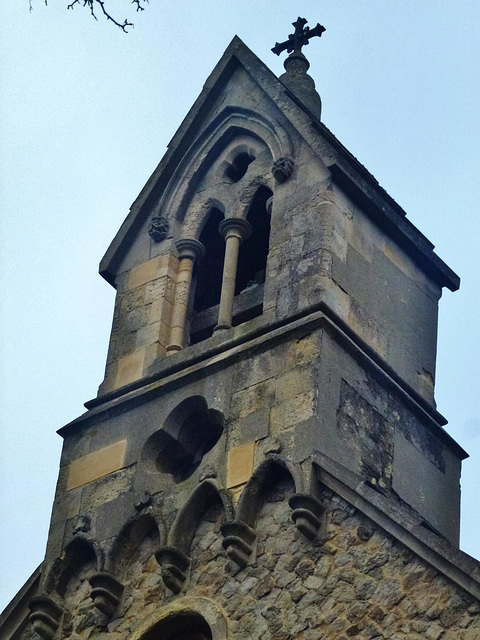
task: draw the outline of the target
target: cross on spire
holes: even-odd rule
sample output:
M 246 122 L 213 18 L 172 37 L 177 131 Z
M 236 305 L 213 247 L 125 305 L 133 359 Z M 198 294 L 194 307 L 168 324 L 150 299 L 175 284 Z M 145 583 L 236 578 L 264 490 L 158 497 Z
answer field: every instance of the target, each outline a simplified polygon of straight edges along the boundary
M 318 23 L 314 28 L 305 27 L 307 20 L 303 18 L 298 17 L 296 22 L 292 23 L 295 28 L 295 32 L 289 35 L 287 40 L 281 44 L 277 42 L 271 50 L 278 56 L 282 51 L 287 50 L 287 53 L 296 52 L 301 52 L 302 47 L 309 44 L 309 39 L 315 36 L 321 36 L 325 29 L 323 26 Z

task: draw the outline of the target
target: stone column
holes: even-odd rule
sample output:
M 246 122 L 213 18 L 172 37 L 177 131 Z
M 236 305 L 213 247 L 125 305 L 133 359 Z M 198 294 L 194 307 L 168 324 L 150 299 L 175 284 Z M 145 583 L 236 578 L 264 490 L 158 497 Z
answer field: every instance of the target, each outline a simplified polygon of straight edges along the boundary
M 203 244 L 194 239 L 181 239 L 176 244 L 179 259 L 179 263 L 176 284 L 170 336 L 170 343 L 167 349 L 167 356 L 184 349 L 185 332 L 191 289 L 192 276 L 194 265 L 196 260 L 201 260 L 205 253 L 205 248 Z
M 235 293 L 236 275 L 237 269 L 239 248 L 242 241 L 251 235 L 251 225 L 245 220 L 237 218 L 229 218 L 223 220 L 219 226 L 220 233 L 225 237 L 226 243 L 221 295 L 218 322 L 214 330 L 217 331 L 225 329 L 230 329 L 232 326 L 233 302 Z

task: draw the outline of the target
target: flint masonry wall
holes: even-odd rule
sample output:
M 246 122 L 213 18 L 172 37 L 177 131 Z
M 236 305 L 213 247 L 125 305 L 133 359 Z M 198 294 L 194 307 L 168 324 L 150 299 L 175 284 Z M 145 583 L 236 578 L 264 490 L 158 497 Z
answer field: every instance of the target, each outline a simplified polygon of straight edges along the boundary
M 161 579 L 159 566 L 152 555 L 159 541 L 148 536 L 137 547 L 128 567 L 124 597 L 117 614 L 110 621 L 94 609 L 89 594 L 88 578 L 95 572 L 93 565 L 86 564 L 72 579 L 65 598 L 66 609 L 59 637 L 81 639 L 103 637 L 118 640 L 135 640 L 162 615 L 162 610 L 176 602 L 180 605 L 183 599 L 210 598 L 222 609 L 228 621 L 228 638 L 268 639 L 343 640 L 347 638 L 409 640 L 476 640 L 480 635 L 480 603 L 433 569 L 350 505 L 326 488 L 319 488 L 319 494 L 327 508 L 326 520 L 321 535 L 312 544 L 294 528 L 286 498 L 295 490 L 290 480 L 284 476 L 267 493 L 256 524 L 258 535 L 255 562 L 241 571 L 227 559 L 221 544 L 220 528 L 225 516 L 219 504 L 214 502 L 202 517 L 192 543 L 190 576 L 183 593 L 176 596 L 167 591 Z M 21 640 L 31 639 L 33 633 L 28 629 Z

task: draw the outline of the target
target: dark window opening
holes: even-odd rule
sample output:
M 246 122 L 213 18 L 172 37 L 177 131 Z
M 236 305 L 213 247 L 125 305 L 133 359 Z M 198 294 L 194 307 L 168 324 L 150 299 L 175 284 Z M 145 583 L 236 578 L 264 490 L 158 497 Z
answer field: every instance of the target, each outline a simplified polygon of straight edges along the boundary
M 231 164 L 227 168 L 225 172 L 225 176 L 233 183 L 239 182 L 243 178 L 247 171 L 249 165 L 255 160 L 254 156 L 250 155 L 246 152 L 241 152 L 236 156 Z
M 220 300 L 225 250 L 225 241 L 219 232 L 219 224 L 224 218 L 223 213 L 217 209 L 212 209 L 207 222 L 204 227 L 198 240 L 205 246 L 206 251 L 205 256 L 201 262 L 197 271 L 194 305 L 194 312 L 199 312 L 214 306 L 218 304 Z
M 210 628 L 206 621 L 198 614 L 180 613 L 181 614 L 171 616 L 157 624 L 144 635 L 142 640 L 212 640 L 212 633 Z
M 240 247 L 237 271 L 232 325 L 237 326 L 263 314 L 263 293 L 268 253 L 269 249 L 270 219 L 266 204 L 272 193 L 270 189 L 262 186 L 257 191 L 250 207 L 247 218 L 252 227 L 252 234 Z M 220 211 L 213 209 L 199 239 L 206 246 L 206 255 L 198 270 L 194 309 L 190 325 L 190 345 L 196 344 L 212 336 L 215 325 L 217 324 L 222 281 L 225 250 L 225 241 L 218 231 L 218 226 L 223 218 Z
M 252 225 L 252 232 L 250 237 L 242 243 L 239 253 L 236 281 L 235 295 L 243 294 L 264 283 L 269 246 L 270 226 L 270 218 L 266 204 L 272 193 L 268 188 L 262 186 L 257 191 L 251 205 L 246 219 Z

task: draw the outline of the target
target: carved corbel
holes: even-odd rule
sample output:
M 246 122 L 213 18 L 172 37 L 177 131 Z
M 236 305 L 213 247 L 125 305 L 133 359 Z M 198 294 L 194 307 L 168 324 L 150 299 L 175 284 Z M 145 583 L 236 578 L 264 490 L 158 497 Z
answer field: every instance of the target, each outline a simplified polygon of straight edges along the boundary
M 90 595 L 93 601 L 95 607 L 109 618 L 113 615 L 119 604 L 124 588 L 123 584 L 116 579 L 111 573 L 104 571 L 97 573 L 91 577 L 89 581 L 92 588 Z
M 292 515 L 292 519 L 297 529 L 310 540 L 315 539 L 322 523 L 322 517 L 325 511 L 325 506 L 318 500 L 309 494 L 297 493 L 290 497 L 289 504 L 293 510 Z
M 180 592 L 187 576 L 187 571 L 191 561 L 189 557 L 174 547 L 162 547 L 155 555 L 157 561 L 161 568 L 162 578 L 164 583 L 172 592 L 176 594 Z
M 51 640 L 54 636 L 60 624 L 60 621 L 63 611 L 62 607 L 49 597 L 44 595 L 33 598 L 29 604 L 29 608 L 31 612 L 29 618 L 34 630 L 39 636 L 45 640 Z
M 292 174 L 294 167 L 294 162 L 290 157 L 286 156 L 282 157 L 275 161 L 272 167 L 272 173 L 276 181 L 281 184 L 287 181 Z
M 221 531 L 224 538 L 222 544 L 226 551 L 229 558 L 233 560 L 236 564 L 242 568 L 247 566 L 253 553 L 253 545 L 256 539 L 256 533 L 253 528 L 241 521 L 235 520 L 226 523 L 221 527 Z

